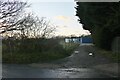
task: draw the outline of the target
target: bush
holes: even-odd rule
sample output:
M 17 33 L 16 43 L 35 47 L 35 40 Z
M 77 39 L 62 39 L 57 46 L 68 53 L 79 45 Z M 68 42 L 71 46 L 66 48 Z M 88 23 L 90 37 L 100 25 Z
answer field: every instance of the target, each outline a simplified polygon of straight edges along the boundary
M 115 62 L 120 62 L 120 53 L 115 53 L 111 51 L 108 51 L 99 49 L 98 52 L 99 53 L 109 59 Z
M 64 43 L 63 41 L 63 44 L 60 44 L 60 40 L 54 39 L 32 39 L 16 40 L 11 40 L 7 39 L 9 40 L 4 40 L 3 43 L 3 63 L 28 63 L 43 62 L 55 60 L 66 57 L 70 55 L 71 55 L 72 51 L 77 47 L 77 44 L 71 43 Z

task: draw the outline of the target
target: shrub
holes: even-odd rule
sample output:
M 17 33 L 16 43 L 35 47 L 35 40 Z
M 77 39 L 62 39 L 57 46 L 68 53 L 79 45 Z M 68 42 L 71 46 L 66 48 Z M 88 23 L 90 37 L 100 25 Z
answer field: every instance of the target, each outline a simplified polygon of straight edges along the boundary
M 77 47 L 77 44 L 71 43 L 66 43 L 60 44 L 60 40 L 54 39 L 32 39 L 16 40 L 11 40 L 7 39 L 9 40 L 4 40 L 3 43 L 3 63 L 28 63 L 43 62 L 55 60 L 66 57 L 70 55 L 71 55 L 72 51 Z

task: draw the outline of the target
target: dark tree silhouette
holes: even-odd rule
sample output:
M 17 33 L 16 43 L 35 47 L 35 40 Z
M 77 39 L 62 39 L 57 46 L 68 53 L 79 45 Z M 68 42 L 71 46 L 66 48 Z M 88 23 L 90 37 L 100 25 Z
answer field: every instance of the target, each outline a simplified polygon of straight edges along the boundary
M 79 22 L 83 24 L 83 28 L 90 31 L 94 40 L 94 42 L 97 46 L 101 48 L 110 50 L 111 49 L 111 45 L 112 41 L 116 36 L 120 36 L 120 23 L 118 22 L 120 17 L 120 3 L 118 2 L 76 2 L 77 4 L 76 11 L 77 9 L 76 14 L 76 16 L 80 17 L 79 18 Z

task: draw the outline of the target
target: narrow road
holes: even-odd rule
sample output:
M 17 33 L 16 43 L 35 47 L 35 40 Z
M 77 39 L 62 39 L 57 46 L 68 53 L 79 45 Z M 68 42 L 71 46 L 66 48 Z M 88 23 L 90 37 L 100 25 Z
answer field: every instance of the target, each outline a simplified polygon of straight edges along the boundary
M 99 55 L 100 54 L 95 54 L 97 53 L 95 48 L 93 46 L 89 45 L 82 45 L 78 47 L 71 56 L 68 57 L 59 61 L 60 63 L 65 65 L 67 67 L 75 67 L 84 68 L 88 68 L 98 65 L 107 64 L 113 62 L 109 60 L 104 57 Z M 94 54 L 90 56 L 89 53 L 93 53 Z M 78 53 L 75 53 L 76 52 Z
M 111 61 L 107 60 L 108 59 L 102 57 L 97 54 L 94 53 L 96 53 L 94 48 L 92 46 L 88 45 L 82 45 L 84 46 L 79 46 L 73 53 L 72 55 L 64 59 L 63 59 L 49 63 L 39 63 L 27 64 L 29 65 L 25 64 L 3 64 L 3 78 L 111 78 L 112 76 L 104 74 L 104 73 L 93 68 L 94 66 L 99 65 L 111 63 Z M 89 53 L 93 53 L 95 55 L 93 56 L 89 55 Z

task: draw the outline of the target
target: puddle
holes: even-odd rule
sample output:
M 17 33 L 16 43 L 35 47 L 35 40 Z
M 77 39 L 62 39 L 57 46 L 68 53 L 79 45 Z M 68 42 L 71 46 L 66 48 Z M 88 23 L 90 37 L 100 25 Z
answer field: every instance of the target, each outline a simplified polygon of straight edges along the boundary
M 90 71 L 90 69 L 84 68 L 70 68 L 66 69 L 59 69 L 59 70 L 67 72 L 72 72 L 70 73 L 75 72 L 79 72 L 86 71 Z
M 3 78 L 88 78 L 101 77 L 105 77 L 101 75 L 96 71 L 92 69 L 88 68 L 57 68 L 53 69 L 45 68 L 47 69 L 41 68 L 43 69 L 39 68 L 35 68 L 26 66 L 26 68 L 24 64 L 24 66 L 20 65 L 16 66 L 18 65 L 15 66 L 9 65 L 9 67 L 3 67 Z

